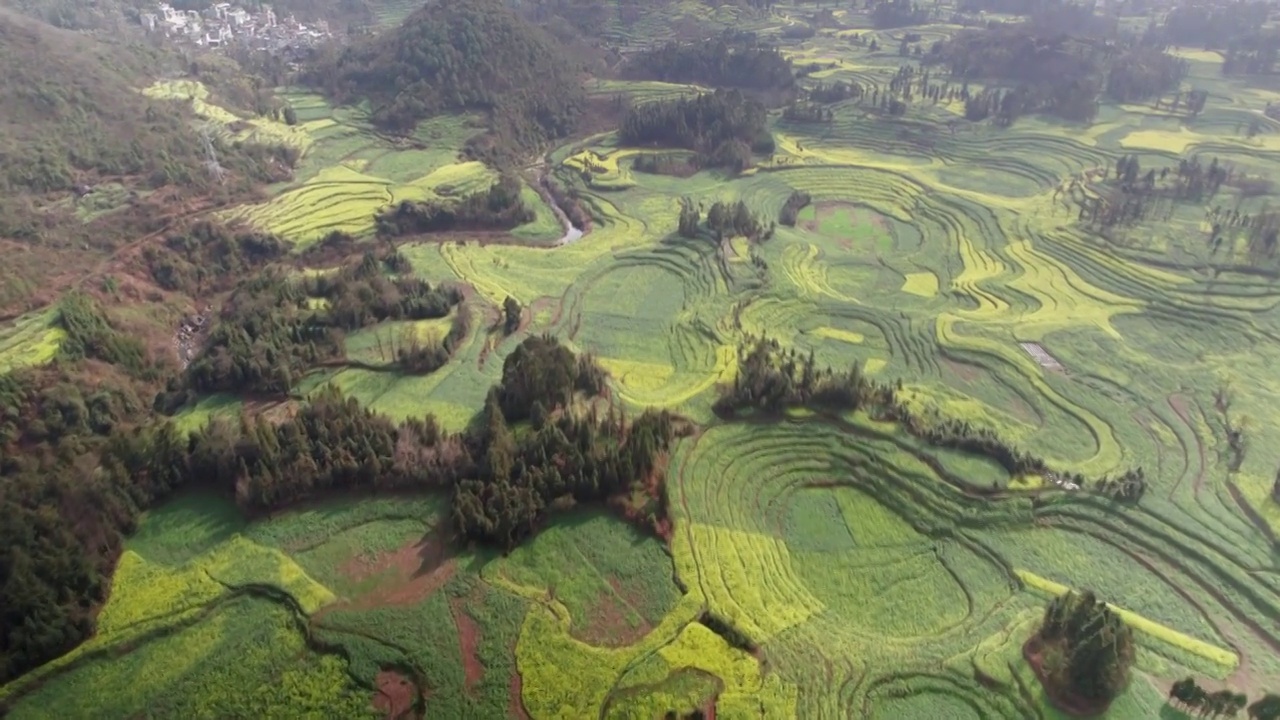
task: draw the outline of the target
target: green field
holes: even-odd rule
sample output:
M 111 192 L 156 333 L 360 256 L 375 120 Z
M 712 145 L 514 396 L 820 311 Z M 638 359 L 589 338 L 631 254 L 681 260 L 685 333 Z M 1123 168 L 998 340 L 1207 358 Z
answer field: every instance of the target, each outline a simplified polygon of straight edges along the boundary
M 16 718 L 95 717 L 350 717 L 387 715 L 382 684 L 407 680 L 425 695 L 425 717 L 650 718 L 709 705 L 723 718 L 1058 718 L 1021 653 L 1047 598 L 1070 588 L 1095 589 L 1137 632 L 1137 672 L 1109 718 L 1182 717 L 1164 704 L 1170 681 L 1192 674 L 1256 695 L 1280 689 L 1280 569 L 1270 538 L 1280 533 L 1280 506 L 1270 499 L 1280 436 L 1280 288 L 1258 274 L 1208 271 L 1198 206 L 1158 233 L 1139 227 L 1125 243 L 1110 243 L 1081 228 L 1054 193 L 1064 182 L 1137 151 L 1145 168 L 1200 153 L 1273 175 L 1280 173 L 1280 133 L 1271 121 L 1255 139 L 1230 133 L 1238 118 L 1258 114 L 1266 92 L 1221 76 L 1216 53 L 1189 53 L 1191 83 L 1213 89 L 1206 111 L 1190 122 L 1140 106 L 1105 106 L 1090 127 L 1025 117 L 1007 129 L 942 123 L 963 116 L 963 103 L 914 106 L 902 122 L 878 117 L 851 103 L 837 104 L 834 122 L 815 126 L 772 120 L 778 152 L 739 178 L 705 170 L 685 179 L 632 171 L 634 154 L 601 135 L 551 152 L 556 177 L 580 191 L 596 222 L 580 241 L 550 248 L 561 228 L 531 189 L 540 219 L 514 234 L 533 243 L 417 242 L 401 248 L 421 277 L 469 284 L 476 327 L 492 320 L 508 295 L 522 302 L 533 322 L 504 340 L 474 329 L 442 370 L 420 377 L 349 368 L 310 378 L 309 387 L 331 383 L 395 419 L 432 412 L 454 430 L 470 421 L 521 336 L 548 332 L 610 371 L 612 396 L 628 409 L 670 407 L 700 425 L 672 454 L 666 474 L 675 530 L 669 547 L 602 513 L 574 512 L 507 556 L 447 548 L 433 530 L 446 506 L 438 497 L 341 498 L 247 523 L 222 499 L 188 495 L 152 512 L 129 543 L 92 642 L 0 691 Z M 1098 477 L 1144 467 L 1148 491 L 1136 507 L 1010 475 L 988 459 L 926 446 L 897 427 L 857 414 L 826 418 L 798 412 L 780 422 L 722 422 L 710 411 L 717 384 L 733 381 L 739 342 L 761 333 L 837 369 L 857 362 L 877 380 L 899 380 L 912 407 L 990 428 L 1056 467 Z M 317 96 L 288 91 L 307 148 L 296 178 L 263 203 L 229 211 L 305 247 L 333 229 L 369 235 L 374 212 L 390 203 L 483 187 L 493 172 L 457 157 L 472 129 L 464 118 L 435 119 L 417 133 L 430 149 L 399 149 L 370 130 L 360 109 L 332 109 Z M 813 197 L 796 222 L 756 248 L 767 269 L 745 262 L 745 244 L 678 237 L 679 199 L 743 201 L 768 222 L 796 189 Z M 887 82 L 897 66 L 895 31 L 878 32 L 887 51 L 872 54 L 828 31 L 787 49 L 798 62 L 837 63 L 813 78 Z M 45 362 L 60 339 L 45 317 L 30 316 L 0 338 L 0 366 Z M 1225 423 L 1213 393 L 1231 388 L 1233 418 L 1248 417 L 1250 451 L 1237 472 L 1227 468 Z M 810 11 L 787 7 L 749 19 L 696 4 L 677 13 L 767 31 Z M 587 84 L 591 93 L 666 98 L 695 88 L 611 80 Z M 240 409 L 235 400 L 213 396 L 179 417 L 185 428 Z M 349 357 L 380 363 L 377 326 L 346 338 Z M 701 621 L 706 613 L 730 624 L 759 650 L 751 655 Z M 652 32 L 643 25 L 612 31 L 618 42 Z M 419 323 L 416 332 L 444 335 L 446 319 Z M 604 170 L 583 183 L 586 155 Z M 929 40 L 954 29 L 938 24 L 920 30 Z
M 340 231 L 359 237 L 372 236 L 375 214 L 393 204 L 408 200 L 423 201 L 461 195 L 485 189 L 497 174 L 479 162 L 462 160 L 462 150 L 468 138 L 480 132 L 473 117 L 445 116 L 426 121 L 417 128 L 410 147 L 379 134 L 367 120 L 367 111 L 360 107 L 332 108 L 320 95 L 294 89 L 280 92 L 282 101 L 294 108 L 299 124 L 291 128 L 280 123 L 264 123 L 264 129 L 288 131 L 287 139 L 304 150 L 292 181 L 272 186 L 272 199 L 260 204 L 243 206 L 224 213 L 225 220 L 244 221 L 286 237 L 300 250 L 331 232 Z M 525 199 L 538 215 L 534 222 L 516 229 L 518 238 L 535 243 L 557 240 L 563 232 L 554 215 L 533 189 L 526 186 Z M 207 116 L 223 122 L 231 121 L 215 110 L 204 110 Z

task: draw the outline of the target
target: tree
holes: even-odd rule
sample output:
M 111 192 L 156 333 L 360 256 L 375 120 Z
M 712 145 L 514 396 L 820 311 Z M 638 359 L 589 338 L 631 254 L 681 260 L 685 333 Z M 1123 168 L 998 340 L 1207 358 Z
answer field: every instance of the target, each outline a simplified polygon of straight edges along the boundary
M 701 222 L 701 214 L 697 205 L 689 198 L 685 197 L 680 200 L 680 211 L 678 225 L 678 234 L 682 237 L 692 239 L 697 238 L 699 231 L 699 226 Z
M 290 126 L 295 126 L 297 123 L 297 113 L 291 105 L 287 105 L 284 107 L 283 114 L 284 122 Z
M 1079 593 L 1070 591 L 1052 601 L 1046 609 L 1037 640 L 1055 649 L 1043 651 L 1045 677 L 1050 683 L 1070 695 L 1092 703 L 1104 703 L 1115 697 L 1127 683 L 1135 652 L 1132 630 L 1103 602 L 1090 591 Z
M 1168 696 L 1169 700 L 1176 700 L 1185 704 L 1191 695 L 1192 690 L 1196 685 L 1194 678 L 1188 677 L 1184 679 L 1177 681 L 1171 685 Z
M 1248 716 L 1251 720 L 1280 720 L 1280 695 L 1269 693 L 1252 704 L 1248 706 L 1247 712 Z
M 519 302 L 511 296 L 507 296 L 503 302 L 504 322 L 504 333 L 509 335 L 517 330 L 520 324 L 522 312 L 522 308 Z

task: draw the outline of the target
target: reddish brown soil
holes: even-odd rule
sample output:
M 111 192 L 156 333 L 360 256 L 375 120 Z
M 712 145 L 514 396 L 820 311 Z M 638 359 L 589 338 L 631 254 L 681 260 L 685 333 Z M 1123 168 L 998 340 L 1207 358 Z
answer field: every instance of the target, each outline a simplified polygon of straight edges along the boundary
M 478 657 L 478 647 L 480 635 L 480 627 L 472 617 L 465 611 L 463 599 L 453 598 L 450 602 L 452 613 L 457 627 L 464 672 L 464 687 L 468 693 L 472 692 L 483 677 L 486 669 Z
M 531 720 L 524 706 L 522 696 L 522 678 L 518 670 L 512 672 L 509 689 L 510 698 L 509 711 L 508 710 L 509 717 L 518 720 Z
M 376 588 L 359 596 L 328 606 L 316 614 L 316 619 L 335 609 L 350 610 L 385 606 L 414 604 L 426 599 L 450 580 L 456 570 L 456 561 L 448 555 L 448 547 L 441 533 L 433 532 L 422 540 L 374 558 L 354 558 L 339 568 L 340 572 L 356 582 L 377 576 L 385 576 Z
M 1043 647 L 1038 634 L 1033 636 L 1023 645 L 1023 655 L 1030 665 L 1044 690 L 1047 698 L 1054 707 L 1063 712 L 1074 717 L 1093 717 L 1104 714 L 1111 702 L 1098 703 L 1075 696 L 1049 679 L 1043 667 Z
M 629 602 L 629 594 L 624 588 L 623 584 L 615 577 L 611 576 L 606 579 L 613 590 L 601 592 L 586 613 L 587 620 L 574 635 L 585 642 L 602 647 L 623 647 L 632 645 L 644 637 L 653 628 L 642 618 L 636 627 L 632 625 L 628 617 L 632 614 L 638 615 Z
M 385 720 L 407 720 L 414 717 L 413 704 L 418 692 L 417 687 L 408 679 L 396 671 L 384 670 L 377 675 L 373 703 L 375 709 L 384 714 Z

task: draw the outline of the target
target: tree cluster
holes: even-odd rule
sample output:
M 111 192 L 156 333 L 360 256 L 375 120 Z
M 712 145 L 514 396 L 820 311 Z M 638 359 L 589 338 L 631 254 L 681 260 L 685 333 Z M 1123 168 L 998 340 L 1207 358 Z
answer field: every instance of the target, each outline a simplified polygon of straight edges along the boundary
M 1234 717 L 1248 705 L 1248 697 L 1244 694 L 1225 689 L 1210 693 L 1199 685 L 1194 678 L 1188 677 L 1172 684 L 1169 693 L 1169 699 L 1178 703 L 1184 708 L 1201 716 L 1205 715 Z M 1250 709 L 1250 718 L 1262 718 L 1267 716 L 1256 712 Z M 1277 702 L 1277 712 L 1269 717 L 1280 717 L 1280 698 L 1276 698 Z M 1264 699 L 1254 704 L 1260 706 Z
M 1154 46 L 1174 45 L 1200 47 L 1225 51 L 1223 74 L 1252 74 L 1269 71 L 1274 65 L 1276 44 L 1280 36 L 1266 27 L 1271 5 L 1265 2 L 1246 0 L 1225 4 L 1190 2 L 1177 4 L 1165 15 L 1162 23 L 1152 25 L 1143 36 L 1143 43 Z
M 1041 475 L 1061 486 L 1085 487 L 1088 481 L 1082 475 L 1054 473 L 1044 460 L 1012 446 L 990 429 L 975 427 L 964 421 L 913 412 L 897 395 L 893 387 L 875 383 L 865 377 L 856 363 L 845 373 L 817 367 L 812 351 L 807 359 L 796 355 L 794 348 L 784 352 L 777 341 L 763 337 L 748 339 L 738 350 L 738 373 L 732 384 L 723 384 L 712 409 L 721 417 L 731 417 L 742 411 L 754 410 L 775 414 L 790 407 L 803 407 L 847 410 L 863 408 L 879 419 L 898 423 L 910 434 L 933 446 L 949 448 L 990 458 L 998 463 L 1012 476 Z M 1146 489 L 1145 472 L 1136 467 L 1115 478 L 1103 477 L 1094 484 L 1095 491 L 1119 501 L 1132 503 L 1140 500 Z
M 1188 62 L 1157 49 L 1138 46 L 1121 53 L 1108 65 L 1104 87 L 1104 93 L 1109 99 L 1123 103 L 1145 100 L 1172 90 L 1176 90 L 1187 75 L 1189 68 Z
M 361 261 L 334 273 L 313 275 L 299 281 L 276 271 L 267 271 L 246 281 L 232 295 L 209 334 L 204 348 L 187 369 L 188 386 L 202 392 L 232 392 L 277 395 L 287 393 L 297 380 L 322 359 L 341 357 L 344 333 L 387 320 L 417 320 L 443 317 L 462 300 L 460 292 L 451 286 L 433 286 L 417 277 L 388 277 L 387 265 L 403 264 L 396 253 L 382 257 L 367 252 Z M 171 400 L 157 400 L 163 406 L 173 406 Z
M 727 238 L 742 236 L 753 242 L 762 242 L 771 238 L 773 234 L 773 226 L 765 227 L 758 217 L 741 201 L 734 202 L 716 201 L 706 211 L 706 230 L 712 234 L 716 242 L 720 242 Z M 700 237 L 702 232 L 703 208 L 687 197 L 681 199 L 677 233 L 682 237 L 693 239 Z
M 507 421 L 516 422 L 529 419 L 536 401 L 545 409 L 571 405 L 575 393 L 582 393 L 589 397 L 600 394 L 605 386 L 605 374 L 590 355 L 575 356 L 570 349 L 562 345 L 553 336 L 543 335 L 525 339 L 504 361 L 502 382 L 495 388 L 496 399 Z
M 470 194 L 458 200 L 448 199 L 421 201 L 405 200 L 382 211 L 376 217 L 377 233 L 384 238 L 424 233 L 467 230 L 498 229 L 507 230 L 532 221 L 536 213 L 523 201 L 520 180 L 505 174 L 487 189 Z
M 646 173 L 682 177 L 687 177 L 697 172 L 699 168 L 699 156 L 695 155 L 691 157 L 687 155 L 671 153 L 647 153 L 636 157 L 632 165 L 633 170 Z
M 122 535 L 134 530 L 141 501 L 153 496 L 157 489 L 100 466 L 98 455 L 111 437 L 147 411 L 129 385 L 108 377 L 88 380 L 58 369 L 0 375 L 0 511 L 5 519 L 0 525 L 0 682 L 5 682 L 73 648 L 93 631 L 93 606 L 105 599 Z
M 928 24 L 930 16 L 929 9 L 910 0 L 879 0 L 870 11 L 870 18 L 873 26 L 877 29 L 888 29 Z
M 93 631 L 93 607 L 106 598 L 109 574 L 140 514 L 179 488 L 200 486 L 233 496 L 238 506 L 249 513 L 275 510 L 327 492 L 413 490 L 447 492 L 453 500 L 453 526 L 459 536 L 510 548 L 558 507 L 643 492 L 654 497 L 648 520 L 657 528 L 664 522 L 665 495 L 653 473 L 676 431 L 674 418 L 665 412 L 648 412 L 633 421 L 611 410 L 602 419 L 593 405 L 582 411 L 579 400 L 601 393 L 605 374 L 587 357 L 578 357 L 550 337 L 528 338 L 504 363 L 501 383 L 492 389 L 480 422 L 464 433 L 446 434 L 430 415 L 396 424 L 329 387 L 316 393 L 296 413 L 278 422 L 245 414 L 235 421 L 218 418 L 191 434 L 169 421 L 153 422 L 128 383 L 69 375 L 59 368 L 0 375 L 0 539 L 0 682 L 5 682 L 73 648 Z
M 1231 168 L 1213 158 L 1207 166 L 1197 157 L 1182 159 L 1176 167 L 1148 168 L 1144 171 L 1136 155 L 1125 155 L 1117 161 L 1114 176 L 1095 194 L 1078 198 L 1078 221 L 1098 230 L 1129 226 L 1158 217 L 1170 218 L 1175 203 L 1187 201 L 1199 202 L 1216 195 L 1223 184 L 1235 181 L 1236 175 Z M 1220 216 L 1214 211 L 1209 217 L 1213 227 L 1209 240 L 1212 245 L 1220 242 L 1221 233 L 1232 227 L 1251 227 L 1249 218 L 1236 212 Z M 1265 223 L 1258 225 L 1259 241 L 1265 242 L 1267 228 Z M 1080 184 L 1073 182 L 1066 190 L 1073 193 Z
M 196 296 L 228 289 L 228 285 L 236 278 L 243 278 L 253 270 L 288 253 L 289 244 L 273 235 L 254 231 L 233 231 L 219 224 L 207 221 L 200 221 L 189 228 L 168 237 L 162 245 L 150 245 L 144 248 L 143 257 L 156 284 L 165 289 Z
M 1060 28 L 1041 29 L 1036 23 L 1028 22 L 1016 25 L 1001 25 L 987 29 L 963 31 L 945 42 L 934 44 L 925 62 L 944 64 L 956 79 L 998 81 L 1014 85 L 1009 88 L 990 87 L 972 96 L 966 87 L 961 96 L 966 102 L 966 117 L 974 121 L 991 116 L 1005 126 L 1024 114 L 1043 112 L 1076 121 L 1090 121 L 1095 116 L 1100 95 L 1123 103 L 1158 96 L 1177 89 L 1187 72 L 1188 64 L 1155 48 L 1140 46 L 1119 46 L 1107 41 L 1067 36 Z
M 834 121 L 835 114 L 833 110 L 817 102 L 803 101 L 793 101 L 783 109 L 783 119 L 790 122 L 809 123 L 829 123 Z
M 712 204 L 706 213 L 706 226 L 718 242 L 727 237 L 742 236 L 753 242 L 762 241 L 772 236 L 772 229 L 766 229 L 760 220 L 746 205 L 744 201 L 739 200 L 733 203 L 718 201 Z
M 700 206 L 687 197 L 680 200 L 680 211 L 678 221 L 678 234 L 682 237 L 689 239 L 695 239 L 699 236 L 702 218 Z
M 398 28 L 359 41 L 344 49 L 335 48 L 315 61 L 303 74 L 303 80 L 325 91 L 340 104 L 370 100 L 374 123 L 398 131 L 409 131 L 422 119 L 446 112 L 478 110 L 489 114 L 491 136 L 471 145 L 472 153 L 495 162 L 508 161 L 572 130 L 586 102 L 575 66 L 544 30 L 526 21 L 500 0 L 445 0 L 426 5 L 409 16 Z
M 760 43 L 753 35 L 728 32 L 711 42 L 684 43 L 674 42 L 639 53 L 629 61 L 623 69 L 623 75 L 628 78 L 678 83 L 695 83 L 717 88 L 733 88 L 763 91 L 789 91 L 795 87 L 795 78 L 790 61 L 774 47 Z
M 723 417 L 731 417 L 743 411 L 754 410 L 775 415 L 788 407 L 809 406 L 846 410 L 856 409 L 874 397 L 883 403 L 887 389 L 876 386 L 862 374 L 860 366 L 856 362 L 848 371 L 838 373 L 829 368 L 817 367 L 812 351 L 808 358 L 798 356 L 794 349 L 783 351 L 778 341 L 763 337 L 748 339 L 738 350 L 738 373 L 731 384 L 723 385 L 712 409 Z
M 622 120 L 618 133 L 619 141 L 627 145 L 662 145 L 686 148 L 697 152 L 701 165 L 727 167 L 737 172 L 751 166 L 753 153 L 772 153 L 775 144 L 767 128 L 767 114 L 763 105 L 735 90 L 718 90 L 691 98 L 682 98 L 644 103 L 629 108 Z
M 123 367 L 133 374 L 142 374 L 149 364 L 143 344 L 136 338 L 122 333 L 113 326 L 99 303 L 84 293 L 75 291 L 65 295 L 58 305 L 57 323 L 66 333 L 59 346 L 58 355 L 60 359 L 74 362 L 83 359 L 92 359 Z
M 462 480 L 455 485 L 452 502 L 454 527 L 464 536 L 510 548 L 534 532 L 541 519 L 558 501 L 599 502 L 642 484 L 655 469 L 658 454 L 666 451 L 674 434 L 672 417 L 665 411 L 647 411 L 632 423 L 613 411 L 601 419 L 593 409 L 583 414 L 569 410 L 552 417 L 539 399 L 526 407 L 512 407 L 515 416 L 529 416 L 530 430 L 517 438 L 509 424 L 508 414 L 501 409 L 502 390 L 491 393 L 482 416 L 482 429 L 473 437 L 479 468 L 477 477 Z
M 790 195 L 780 211 L 778 222 L 787 226 L 794 226 L 797 220 L 798 214 L 811 203 L 811 195 L 807 192 L 795 190 Z
M 1091 707 L 1104 705 L 1116 696 L 1127 684 L 1135 654 L 1133 632 L 1116 613 L 1090 591 L 1079 593 L 1069 591 L 1054 599 L 1046 608 L 1041 626 L 1033 641 L 1039 643 L 1042 661 L 1041 670 L 1047 689 L 1065 699 L 1084 702 Z
M 820 82 L 807 90 L 806 95 L 809 101 L 824 104 L 832 104 L 851 99 L 858 99 L 866 94 L 865 88 L 860 84 L 839 80 L 829 84 Z

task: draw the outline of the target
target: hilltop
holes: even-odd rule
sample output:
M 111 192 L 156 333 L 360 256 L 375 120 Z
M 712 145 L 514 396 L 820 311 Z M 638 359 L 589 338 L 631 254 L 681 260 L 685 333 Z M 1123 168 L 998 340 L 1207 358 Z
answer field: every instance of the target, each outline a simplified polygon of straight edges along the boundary
M 446 0 L 418 9 L 397 28 L 320 58 L 306 75 L 309 82 L 323 89 L 339 104 L 353 104 L 367 99 L 372 105 L 372 120 L 380 126 L 399 131 L 411 130 L 421 120 L 446 112 L 476 110 L 488 113 L 491 135 L 471 148 L 477 156 L 492 160 L 509 154 L 517 148 L 538 146 L 551 138 L 562 137 L 571 130 L 586 100 L 574 67 L 546 32 L 521 18 L 498 0 Z

